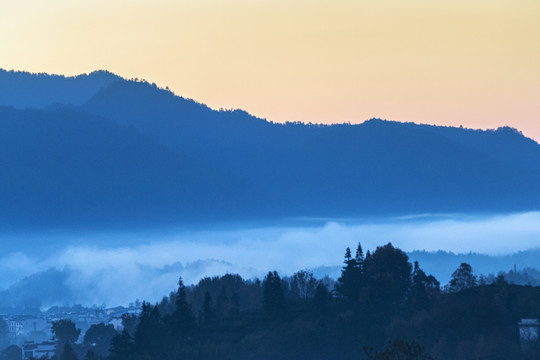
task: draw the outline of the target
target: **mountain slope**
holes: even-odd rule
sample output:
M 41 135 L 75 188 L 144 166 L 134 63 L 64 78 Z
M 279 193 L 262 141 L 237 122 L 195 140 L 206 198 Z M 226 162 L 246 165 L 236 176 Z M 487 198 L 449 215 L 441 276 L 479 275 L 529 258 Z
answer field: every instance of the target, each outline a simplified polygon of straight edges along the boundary
M 394 211 L 437 210 L 454 211 L 460 208 L 472 210 L 535 206 L 537 199 L 528 199 L 529 194 L 535 194 L 540 166 L 540 149 L 537 143 L 509 129 L 494 131 L 480 131 L 374 120 L 358 125 L 314 126 L 299 124 L 273 124 L 250 116 L 242 112 L 214 111 L 204 106 L 143 83 L 119 82 L 99 92 L 84 105 L 83 109 L 118 122 L 132 124 L 142 132 L 151 134 L 163 145 L 204 159 L 215 167 L 228 169 L 255 184 L 265 184 L 260 189 L 281 200 L 301 198 L 290 205 L 302 212 L 325 213 L 322 204 L 344 210 L 342 214 L 358 212 L 358 201 L 365 199 L 375 211 Z
M 13 226 L 47 226 L 60 227 L 67 225 L 103 224 L 110 225 L 130 223 L 143 224 L 147 221 L 153 224 L 162 221 L 171 222 L 174 218 L 192 219 L 218 210 L 212 204 L 228 204 L 230 189 L 213 180 L 222 176 L 200 162 L 160 146 L 148 136 L 141 134 L 132 128 L 118 125 L 83 112 L 66 109 L 52 110 L 16 110 L 9 108 L 0 108 L 0 162 L 2 169 L 0 177 L 0 224 L 3 228 Z
M 76 101 L 42 110 L 16 110 L 12 108 L 0 108 L 0 161 L 4 170 L 0 175 L 0 225 L 91 226 L 118 224 L 135 224 L 148 225 L 190 223 L 194 221 L 241 220 L 310 216 L 344 217 L 433 212 L 491 212 L 520 211 L 540 209 L 540 146 L 513 129 L 503 128 L 493 131 L 485 131 L 394 122 L 373 119 L 357 125 L 337 125 L 275 124 L 240 111 L 216 111 L 194 101 L 182 98 L 148 83 L 113 79 L 114 75 L 105 75 L 110 82 L 99 88 L 90 76 L 79 79 L 89 98 L 79 105 Z M 43 89 L 48 87 L 47 77 L 33 76 Z M 65 81 L 58 93 L 69 92 Z

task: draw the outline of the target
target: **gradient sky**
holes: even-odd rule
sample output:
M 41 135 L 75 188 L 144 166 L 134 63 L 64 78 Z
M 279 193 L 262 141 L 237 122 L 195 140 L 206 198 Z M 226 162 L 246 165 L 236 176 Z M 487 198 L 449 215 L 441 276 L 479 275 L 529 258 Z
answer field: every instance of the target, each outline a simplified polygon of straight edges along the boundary
M 406 121 L 484 128 L 511 125 L 540 142 L 540 0 L 460 0 L 444 1 L 422 0 L 348 0 L 316 1 L 250 0 L 20 0 L 0 2 L 0 68 L 73 75 L 104 68 L 128 78 L 137 77 L 169 87 L 177 94 L 203 102 L 214 108 L 242 108 L 255 115 L 275 121 L 334 122 L 360 122 L 372 117 Z

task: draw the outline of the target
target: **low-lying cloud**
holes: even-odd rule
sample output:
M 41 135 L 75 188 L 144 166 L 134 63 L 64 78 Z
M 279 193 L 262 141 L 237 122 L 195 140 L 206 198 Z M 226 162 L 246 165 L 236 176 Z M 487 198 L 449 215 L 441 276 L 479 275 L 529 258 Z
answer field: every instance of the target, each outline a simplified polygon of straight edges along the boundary
M 137 298 L 156 301 L 174 289 L 179 276 L 189 283 L 195 283 L 203 276 L 221 275 L 225 273 L 238 273 L 246 278 L 263 277 L 266 272 L 274 269 L 285 275 L 304 268 L 317 268 L 323 265 L 335 270 L 341 265 L 345 247 L 355 248 L 360 241 L 365 250 L 390 242 L 406 251 L 421 250 L 432 251 L 443 250 L 458 253 L 473 252 L 497 256 L 540 247 L 540 212 L 529 213 L 491 216 L 431 216 L 387 219 L 383 221 L 330 221 L 314 226 L 240 228 L 223 230 L 146 233 L 142 234 L 77 234 L 55 238 L 49 235 L 46 248 L 36 253 L 29 248 L 13 249 L 14 235 L 1 239 L 8 249 L 0 259 L 0 285 L 4 288 L 29 275 L 52 268 L 67 272 L 66 286 L 71 290 L 76 301 L 86 304 L 125 304 Z

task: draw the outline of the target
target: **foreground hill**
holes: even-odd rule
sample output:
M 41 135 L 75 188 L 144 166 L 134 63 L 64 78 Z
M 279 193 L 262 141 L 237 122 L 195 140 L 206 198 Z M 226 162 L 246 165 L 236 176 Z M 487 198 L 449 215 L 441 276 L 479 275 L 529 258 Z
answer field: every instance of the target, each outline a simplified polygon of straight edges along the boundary
M 0 104 L 10 106 L 0 108 L 0 157 L 4 171 L 0 175 L 1 221 L 3 225 L 69 226 L 134 223 L 148 224 L 224 220 L 237 220 L 311 216 L 356 216 L 435 212 L 522 211 L 540 208 L 540 145 L 510 127 L 487 131 L 394 122 L 373 119 L 358 125 L 341 124 L 329 126 L 296 123 L 278 124 L 254 117 L 242 111 L 216 111 L 145 82 L 127 81 L 105 71 L 74 78 L 56 78 L 52 83 L 50 76 L 23 74 L 0 83 Z M 19 96 L 5 97 L 11 87 L 33 83 L 42 91 L 29 94 L 25 101 Z M 63 95 L 71 93 L 75 82 L 78 95 L 71 98 Z

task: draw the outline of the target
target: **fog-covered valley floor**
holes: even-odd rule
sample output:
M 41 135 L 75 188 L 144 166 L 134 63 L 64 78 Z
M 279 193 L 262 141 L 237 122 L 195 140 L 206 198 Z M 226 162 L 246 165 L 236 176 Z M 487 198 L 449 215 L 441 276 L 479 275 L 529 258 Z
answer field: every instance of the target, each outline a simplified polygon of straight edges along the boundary
M 174 289 L 180 275 L 188 283 L 197 283 L 202 277 L 236 272 L 245 278 L 263 277 L 268 270 L 276 270 L 283 275 L 290 275 L 301 269 L 312 269 L 319 278 L 325 275 L 338 277 L 346 246 L 354 249 L 359 241 L 366 252 L 389 242 L 409 253 L 411 260 L 418 260 L 425 271 L 434 274 L 443 284 L 447 282 L 453 270 L 463 261 L 470 262 L 477 274 L 495 273 L 501 270 L 509 270 L 515 263 L 518 268 L 540 267 L 540 259 L 537 255 L 540 242 L 540 211 L 516 214 L 498 215 L 430 215 L 368 220 L 334 219 L 298 219 L 285 226 L 233 226 L 184 230 L 173 229 L 139 232 L 76 232 L 20 233 L 3 234 L 0 238 L 0 303 L 7 305 L 39 300 L 41 306 L 78 303 L 89 305 L 95 304 L 124 305 L 136 299 L 157 301 Z

